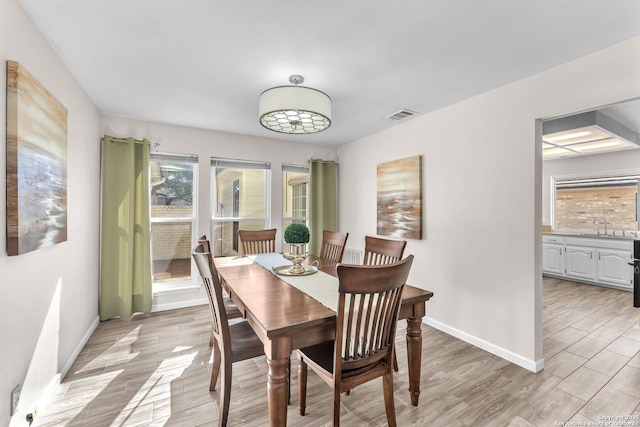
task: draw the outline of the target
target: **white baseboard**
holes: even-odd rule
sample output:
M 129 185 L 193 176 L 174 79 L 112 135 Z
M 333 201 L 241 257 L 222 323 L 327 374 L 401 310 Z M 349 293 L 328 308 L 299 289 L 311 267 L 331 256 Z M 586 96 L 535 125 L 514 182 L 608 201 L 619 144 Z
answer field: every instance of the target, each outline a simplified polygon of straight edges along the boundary
M 428 317 L 424 317 L 423 322 L 432 327 L 448 334 L 504 359 L 535 373 L 541 371 L 544 367 L 544 359 L 535 360 L 529 359 L 486 341 L 462 331 L 447 325 Z
M 93 334 L 100 322 L 99 316 L 96 317 L 84 335 L 62 367 L 58 375 L 60 376 L 59 381 L 64 378 L 71 368 L 71 367 L 91 336 Z
M 42 406 L 47 403 L 57 390 L 62 381 L 69 371 L 80 353 L 97 327 L 100 321 L 99 316 L 96 317 L 77 345 L 72 353 L 62 366 L 60 370 L 52 379 L 49 384 L 39 397 L 37 406 Z
M 151 312 L 157 312 L 185 308 L 202 305 L 207 305 L 209 301 L 205 298 L 183 301 L 168 303 L 153 305 Z

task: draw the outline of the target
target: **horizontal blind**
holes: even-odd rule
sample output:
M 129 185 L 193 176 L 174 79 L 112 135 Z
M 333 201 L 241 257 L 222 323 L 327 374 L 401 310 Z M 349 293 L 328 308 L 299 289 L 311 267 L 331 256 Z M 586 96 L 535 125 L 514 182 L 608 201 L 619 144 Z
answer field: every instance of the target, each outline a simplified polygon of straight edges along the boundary
M 560 180 L 556 180 L 556 189 L 568 189 L 591 188 L 612 187 L 635 186 L 640 182 L 640 175 L 628 175 L 624 176 L 617 176 L 593 178 L 566 179 Z
M 225 169 L 229 168 L 238 169 L 253 169 L 270 170 L 271 166 L 270 162 L 251 161 L 243 160 L 226 159 L 218 158 L 211 158 L 211 166 L 217 169 Z
M 283 164 L 282 167 L 283 171 L 286 172 L 308 173 L 309 173 L 309 167 L 307 166 L 291 165 L 287 164 Z
M 172 153 L 152 153 L 149 158 L 153 161 L 173 162 L 192 163 L 196 163 L 197 165 L 199 159 L 197 155 L 182 154 Z

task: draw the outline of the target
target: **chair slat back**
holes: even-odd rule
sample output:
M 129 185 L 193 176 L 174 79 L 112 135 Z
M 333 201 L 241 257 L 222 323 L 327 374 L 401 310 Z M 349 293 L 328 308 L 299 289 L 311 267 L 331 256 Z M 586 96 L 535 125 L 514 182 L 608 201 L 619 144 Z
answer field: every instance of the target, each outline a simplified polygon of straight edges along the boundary
M 207 237 L 206 235 L 203 235 L 198 238 L 198 243 L 202 245 L 203 251 L 207 252 L 207 254 L 212 269 L 216 274 L 218 278 L 218 280 L 220 280 L 220 276 L 218 274 L 216 269 L 215 269 L 213 252 L 212 251 L 210 242 Z
M 207 237 L 206 235 L 203 235 L 198 238 L 198 243 L 203 245 L 203 249 L 207 252 L 209 252 L 212 257 L 213 255 L 213 251 L 212 253 L 210 242 Z
M 265 230 L 239 230 L 239 236 L 242 242 L 243 255 L 249 255 L 267 253 L 275 252 L 275 247 L 276 229 L 269 229 Z
M 341 264 L 337 268 L 339 283 L 339 303 L 337 315 L 336 346 L 334 360 L 335 372 L 366 368 L 384 358 L 387 363 L 391 363 L 397 321 L 403 288 L 408 276 L 414 256 L 410 256 L 396 263 L 373 266 L 362 266 Z
M 331 262 L 336 263 L 342 262 L 344 252 L 349 233 L 331 232 L 332 231 L 323 230 L 323 239 L 319 257 Z
M 394 263 L 402 259 L 405 247 L 407 242 L 403 240 L 395 240 L 383 239 L 370 236 L 365 236 L 365 247 L 363 265 L 380 265 Z
M 205 250 L 205 243 L 200 243 L 192 252 L 192 256 L 195 262 L 201 277 L 207 294 L 212 318 L 212 329 L 215 339 L 220 342 L 220 349 L 230 356 L 230 332 L 225 308 L 223 300 L 221 283 L 211 254 Z

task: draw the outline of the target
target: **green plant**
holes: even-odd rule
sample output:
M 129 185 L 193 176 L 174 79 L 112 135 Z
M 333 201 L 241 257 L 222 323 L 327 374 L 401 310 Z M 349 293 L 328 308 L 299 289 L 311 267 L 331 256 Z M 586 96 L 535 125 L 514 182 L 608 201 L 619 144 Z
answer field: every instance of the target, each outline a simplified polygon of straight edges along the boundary
M 310 238 L 309 228 L 305 224 L 299 223 L 292 223 L 285 229 L 284 234 L 284 239 L 286 243 L 308 243 Z

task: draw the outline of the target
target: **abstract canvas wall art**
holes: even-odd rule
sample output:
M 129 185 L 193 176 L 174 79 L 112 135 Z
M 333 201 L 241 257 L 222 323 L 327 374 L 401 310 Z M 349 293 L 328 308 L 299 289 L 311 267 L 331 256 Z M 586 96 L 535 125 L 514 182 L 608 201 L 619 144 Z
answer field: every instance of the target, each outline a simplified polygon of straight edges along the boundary
M 422 239 L 422 160 L 420 155 L 382 163 L 377 166 L 377 235 L 414 239 Z
M 62 242 L 67 241 L 67 109 L 19 63 L 14 61 L 7 61 L 7 166 L 7 255 L 17 255 Z

